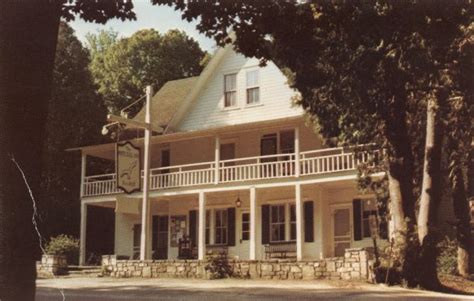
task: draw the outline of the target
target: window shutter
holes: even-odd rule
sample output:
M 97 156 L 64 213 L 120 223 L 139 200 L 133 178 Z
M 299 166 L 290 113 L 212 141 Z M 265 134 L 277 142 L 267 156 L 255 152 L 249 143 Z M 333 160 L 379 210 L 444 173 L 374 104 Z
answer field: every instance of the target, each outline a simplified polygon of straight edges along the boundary
M 157 250 L 158 238 L 158 216 L 153 216 L 152 219 L 152 254 Z
M 378 210 L 377 215 L 379 231 L 379 238 L 382 239 L 388 239 L 388 231 L 389 233 L 387 218 L 387 214 L 386 210 L 385 210 L 379 206 L 378 205 Z
M 193 247 L 196 246 L 197 246 L 197 226 L 198 228 L 197 219 L 197 211 L 195 210 L 190 210 L 189 213 L 189 238 L 191 243 Z
M 362 203 L 360 199 L 354 199 L 353 202 L 353 223 L 354 239 L 355 241 L 362 240 L 362 232 L 361 225 L 362 219 L 361 221 L 362 215 Z
M 313 211 L 314 213 L 313 206 L 313 201 L 305 201 L 304 204 L 304 221 L 305 237 L 304 241 L 307 242 L 314 242 L 314 222 Z
M 228 246 L 235 246 L 235 239 L 236 229 L 235 225 L 236 221 L 236 212 L 235 208 L 228 208 Z
M 262 244 L 268 244 L 270 240 L 270 215 L 269 213 L 270 209 L 269 205 L 262 205 L 262 224 L 261 222 L 262 228 Z

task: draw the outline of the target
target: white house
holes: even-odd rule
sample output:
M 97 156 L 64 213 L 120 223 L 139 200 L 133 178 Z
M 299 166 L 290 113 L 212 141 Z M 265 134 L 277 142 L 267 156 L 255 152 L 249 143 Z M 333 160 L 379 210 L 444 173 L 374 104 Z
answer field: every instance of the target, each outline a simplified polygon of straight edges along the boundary
M 369 227 L 372 214 L 376 216 L 376 206 L 372 195 L 361 195 L 356 188 L 356 165 L 374 154 L 363 154 L 356 158 L 349 148 L 328 148 L 323 145 L 322 140 L 305 121 L 303 109 L 291 105 L 295 91 L 289 88 L 281 71 L 270 61 L 266 67 L 259 67 L 258 59 L 246 58 L 227 47 L 218 50 L 211 61 L 200 76 L 167 82 L 152 99 L 153 123 L 166 129 L 163 134 L 153 136 L 151 143 L 151 210 L 148 258 L 161 259 L 194 258 L 203 259 L 207 253 L 222 252 L 235 259 L 260 259 L 284 257 L 299 260 L 318 260 L 323 258 L 343 255 L 346 248 L 373 246 Z M 115 161 L 115 143 L 80 147 L 82 155 L 81 194 L 81 264 L 86 261 L 87 228 L 104 221 L 86 217 L 91 208 L 105 207 L 114 209 L 115 219 L 113 253 L 124 258 L 137 258 L 140 242 L 141 204 L 142 192 L 126 194 L 116 188 L 115 174 L 93 174 L 88 168 L 87 158 L 94 157 Z M 142 147 L 143 139 L 131 139 L 133 144 Z M 142 110 L 134 119 L 143 120 Z

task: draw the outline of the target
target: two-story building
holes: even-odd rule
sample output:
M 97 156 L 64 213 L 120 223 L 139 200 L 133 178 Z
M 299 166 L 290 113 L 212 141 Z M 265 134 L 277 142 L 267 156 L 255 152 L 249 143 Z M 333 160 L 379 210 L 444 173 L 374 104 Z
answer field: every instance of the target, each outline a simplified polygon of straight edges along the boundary
M 260 68 L 258 59 L 244 57 L 227 47 L 219 49 L 200 76 L 172 81 L 165 84 L 152 98 L 152 123 L 165 129 L 163 133 L 151 138 L 150 227 L 148 258 L 157 259 L 174 259 L 185 256 L 203 259 L 206 254 L 215 250 L 224 251 L 232 259 L 261 259 L 294 256 L 296 260 L 316 260 L 327 257 L 342 256 L 346 248 L 372 246 L 370 230 L 370 217 L 377 214 L 373 196 L 359 194 L 356 184 L 358 163 L 367 161 L 369 154 L 360 154 L 356 157 L 350 148 L 327 148 L 310 123 L 306 122 L 303 110 L 291 103 L 296 92 L 286 84 L 286 78 L 272 61 Z M 88 167 L 88 158 L 95 157 L 115 161 L 115 143 L 80 147 L 82 155 L 81 196 L 81 264 L 85 264 L 87 243 L 97 243 L 97 238 L 89 239 L 88 228 L 104 221 L 86 217 L 93 208 L 105 207 L 114 209 L 113 252 L 121 258 L 137 258 L 140 244 L 141 210 L 142 192 L 126 194 L 116 188 L 116 174 L 92 174 Z M 185 241 L 192 251 L 180 254 L 180 248 Z M 135 145 L 143 148 L 143 138 L 130 140 Z M 143 121 L 143 109 L 134 119 Z

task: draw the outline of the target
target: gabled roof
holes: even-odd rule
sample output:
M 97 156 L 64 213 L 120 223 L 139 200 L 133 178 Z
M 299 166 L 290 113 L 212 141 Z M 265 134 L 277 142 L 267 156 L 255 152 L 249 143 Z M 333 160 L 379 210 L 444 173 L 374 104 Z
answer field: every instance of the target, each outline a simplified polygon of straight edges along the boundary
M 157 93 L 152 97 L 152 110 L 151 108 L 152 122 L 153 126 L 165 128 L 175 114 L 179 107 L 181 107 L 184 100 L 195 85 L 199 77 L 199 76 L 169 81 L 165 83 Z M 142 108 L 133 119 L 137 121 L 144 122 L 145 114 L 145 105 Z

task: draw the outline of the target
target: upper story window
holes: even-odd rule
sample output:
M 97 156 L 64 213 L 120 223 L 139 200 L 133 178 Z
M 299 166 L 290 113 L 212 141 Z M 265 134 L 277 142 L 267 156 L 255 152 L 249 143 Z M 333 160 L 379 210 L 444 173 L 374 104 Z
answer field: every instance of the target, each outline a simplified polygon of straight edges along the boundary
M 237 77 L 235 73 L 234 74 L 230 74 L 224 75 L 224 108 L 236 106 L 237 104 L 237 82 L 236 84 Z
M 246 74 L 246 90 L 247 104 L 257 104 L 260 102 L 259 83 L 259 70 L 253 70 L 251 71 L 247 71 Z

